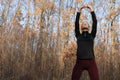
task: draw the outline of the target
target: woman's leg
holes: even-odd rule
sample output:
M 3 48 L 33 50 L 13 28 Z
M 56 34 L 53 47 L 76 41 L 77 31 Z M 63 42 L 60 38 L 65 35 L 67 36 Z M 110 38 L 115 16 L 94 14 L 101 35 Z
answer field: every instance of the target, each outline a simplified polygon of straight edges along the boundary
M 83 70 L 79 60 L 77 60 L 75 65 L 73 69 L 72 75 L 72 79 L 70 80 L 80 80 L 81 75 Z
M 99 74 L 97 66 L 95 60 L 91 60 L 90 62 L 91 64 L 89 66 L 88 71 L 90 78 L 90 80 L 99 80 Z

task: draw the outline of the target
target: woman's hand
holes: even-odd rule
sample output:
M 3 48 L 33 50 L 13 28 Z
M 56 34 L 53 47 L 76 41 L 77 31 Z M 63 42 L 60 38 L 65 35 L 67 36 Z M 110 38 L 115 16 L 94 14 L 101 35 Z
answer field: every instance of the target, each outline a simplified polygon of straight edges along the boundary
M 84 5 L 82 5 L 78 10 L 80 13 L 82 9 L 85 8 L 89 8 L 91 12 L 93 12 L 93 8 L 92 5 L 86 4 Z
M 87 4 L 86 7 L 89 8 L 91 12 L 93 12 L 93 8 L 92 5 Z
M 78 9 L 78 10 L 80 13 L 82 9 L 86 7 L 87 6 L 83 5 Z

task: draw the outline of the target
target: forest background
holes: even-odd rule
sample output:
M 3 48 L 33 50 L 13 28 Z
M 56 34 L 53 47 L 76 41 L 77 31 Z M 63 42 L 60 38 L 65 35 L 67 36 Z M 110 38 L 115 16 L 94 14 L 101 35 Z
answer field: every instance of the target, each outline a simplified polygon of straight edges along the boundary
M 78 8 L 82 5 L 87 4 L 91 4 L 94 8 L 94 10 L 96 14 L 98 22 L 97 29 L 97 34 L 95 40 L 95 52 L 96 60 L 99 71 L 100 76 L 100 80 L 120 80 L 120 5 L 120 0 L 0 0 L 0 80 L 70 80 L 72 71 L 73 68 L 76 60 L 76 40 L 74 30 L 74 24 L 77 11 Z M 83 9 L 82 12 L 80 20 L 88 20 L 89 23 L 91 27 L 91 23 L 92 25 L 91 15 L 88 9 Z M 89 80 L 88 72 L 86 71 L 82 74 L 81 80 Z

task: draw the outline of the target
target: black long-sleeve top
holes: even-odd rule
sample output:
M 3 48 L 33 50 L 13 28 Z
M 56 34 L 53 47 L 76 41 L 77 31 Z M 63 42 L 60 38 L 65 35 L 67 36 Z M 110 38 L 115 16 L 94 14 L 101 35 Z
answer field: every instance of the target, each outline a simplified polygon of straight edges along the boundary
M 80 14 L 81 13 L 77 12 L 75 24 L 75 35 L 77 39 L 77 58 L 80 59 L 94 59 L 95 58 L 94 53 L 94 39 L 96 35 L 97 29 L 97 21 L 96 16 L 94 12 L 95 11 L 91 12 L 93 22 L 92 25 L 92 29 L 91 33 L 85 32 L 80 33 L 79 28 L 79 22 Z

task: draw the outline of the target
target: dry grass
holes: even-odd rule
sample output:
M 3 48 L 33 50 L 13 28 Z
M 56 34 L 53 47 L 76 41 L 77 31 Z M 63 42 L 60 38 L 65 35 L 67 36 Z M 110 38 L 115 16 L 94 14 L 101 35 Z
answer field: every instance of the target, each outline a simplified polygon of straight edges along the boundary
M 11 31 L 5 31 L 5 29 L 2 29 L 2 33 L 0 41 L 0 80 L 40 80 L 47 80 L 60 77 L 59 76 L 58 74 L 59 68 L 59 66 L 58 55 L 54 53 L 53 52 L 52 54 L 53 50 L 51 47 L 45 48 L 45 46 L 42 46 L 45 44 L 44 41 L 40 42 L 41 41 L 40 39 L 38 43 L 38 40 L 36 34 L 28 28 L 28 29 L 21 30 L 20 32 L 16 32 L 17 30 L 12 29 L 12 33 Z
M 101 44 L 95 46 L 95 52 L 96 60 L 99 71 L 100 76 L 100 80 L 119 80 L 120 78 L 119 73 L 120 75 L 120 60 L 119 56 L 120 57 L 119 53 L 119 49 L 118 48 L 114 54 L 113 53 L 112 54 L 110 50 L 108 51 L 104 48 L 106 48 L 104 44 L 103 43 L 99 43 Z M 77 44 L 73 43 L 65 49 L 62 56 L 63 56 L 62 60 L 63 59 L 64 66 L 63 70 L 64 74 L 64 79 L 66 80 L 70 80 L 70 77 L 72 73 L 72 70 L 74 66 L 76 58 L 76 45 Z M 89 80 L 88 72 L 84 71 L 86 72 L 83 72 L 83 74 L 81 78 L 81 80 Z M 116 46 L 118 46 L 117 44 Z
M 24 29 L 19 32 L 14 28 L 13 27 L 12 31 L 7 31 L 7 29 L 3 28 L 2 27 L 1 32 L 2 32 L 0 42 L 0 80 L 70 80 L 73 67 L 75 63 L 76 57 L 76 44 L 74 43 L 70 44 L 67 48 L 64 49 L 63 54 L 62 52 L 60 56 L 54 52 L 56 48 L 51 47 L 50 45 L 47 49 L 45 45 L 46 44 L 45 39 L 43 36 L 40 40 L 37 35 L 36 37 L 36 32 L 35 32 L 28 28 L 29 29 Z M 120 75 L 120 61 L 119 50 L 117 50 L 118 48 L 116 47 L 116 52 L 115 50 L 114 55 L 109 49 L 109 52 L 106 51 L 105 46 L 103 43 L 100 43 L 99 45 L 95 47 L 96 59 L 100 74 L 100 76 L 101 80 L 119 80 L 120 78 L 119 73 Z M 89 77 L 87 72 L 84 72 L 81 79 L 88 80 L 89 80 Z
M 49 2 L 49 0 L 28 0 L 28 2 L 30 2 L 36 5 L 36 4 L 41 6 L 34 6 L 35 11 L 34 14 L 30 11 L 31 8 L 29 4 L 27 5 L 24 1 L 26 0 L 18 0 L 18 6 L 17 10 L 14 12 L 10 12 L 14 10 L 10 10 L 16 5 L 12 5 L 11 1 L 15 1 L 13 0 L 2 0 L 1 3 L 4 1 L 8 1 L 8 2 L 1 5 L 4 5 L 4 10 L 3 8 L 1 16 L 2 22 L 0 25 L 0 80 L 70 80 L 73 67 L 75 63 L 76 57 L 76 44 L 74 43 L 69 44 L 72 35 L 70 34 L 73 32 L 74 28 L 74 23 L 73 21 L 75 17 L 76 10 L 77 6 L 76 8 L 73 7 L 78 5 L 78 3 L 74 3 L 73 0 L 70 2 L 67 0 L 61 0 L 57 2 L 59 7 L 56 6 L 56 1 Z M 119 77 L 120 71 L 120 49 L 119 51 L 120 45 L 118 39 L 117 39 L 119 35 L 115 35 L 120 31 L 117 32 L 117 29 L 119 29 L 119 25 L 115 26 L 117 22 L 117 18 L 113 21 L 111 17 L 119 17 L 116 13 L 112 12 L 115 14 L 109 14 L 103 13 L 107 15 L 108 22 L 107 20 L 103 26 L 102 23 L 104 18 L 100 18 L 99 23 L 98 37 L 96 37 L 100 39 L 96 40 L 99 42 L 95 47 L 95 52 L 97 64 L 99 69 L 100 75 L 101 80 L 120 80 L 120 75 Z M 29 7 L 25 11 L 27 15 L 26 14 L 25 18 L 21 12 L 22 5 L 19 1 L 20 1 Z M 88 80 L 89 78 L 87 72 L 84 72 L 82 76 L 81 80 Z M 72 3 L 70 9 L 69 11 L 69 6 L 65 8 L 64 8 L 63 4 L 67 3 L 66 4 Z M 106 46 L 106 42 L 110 39 L 111 39 L 112 45 L 108 45 L 109 43 Z M 26 22 L 25 28 L 21 28 L 24 26 L 20 24 L 21 19 L 25 24 Z M 96 8 L 96 12 L 101 6 L 101 5 L 97 7 Z M 106 11 L 107 9 L 109 12 L 109 8 L 102 8 Z M 8 20 L 11 16 L 12 18 L 10 21 Z M 107 35 L 100 34 L 103 33 L 103 32 L 107 34 Z M 40 29 L 35 31 L 35 28 Z M 33 22 L 30 20 L 34 18 Z M 29 28 L 31 25 L 33 29 Z M 56 33 L 53 31 L 57 29 Z M 80 0 L 76 2 L 81 2 L 81 0 Z M 115 9 L 113 8 L 111 7 L 111 9 Z M 94 3 L 97 5 L 99 4 Z M 102 3 L 104 2 L 99 2 Z M 117 3 L 116 1 L 115 4 Z M 106 4 L 101 4 L 104 5 Z M 99 12 L 98 15 L 99 17 Z M 62 26 L 61 24 L 62 21 Z

